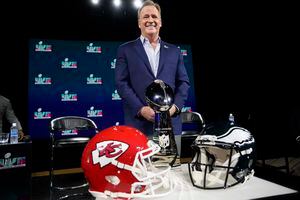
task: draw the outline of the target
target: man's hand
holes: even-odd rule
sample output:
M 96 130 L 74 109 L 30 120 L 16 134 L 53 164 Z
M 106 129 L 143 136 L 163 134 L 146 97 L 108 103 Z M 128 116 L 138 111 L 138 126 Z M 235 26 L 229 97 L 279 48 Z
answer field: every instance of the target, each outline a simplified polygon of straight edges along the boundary
M 22 141 L 24 137 L 24 132 L 21 130 L 19 130 L 18 133 L 18 141 Z
M 152 108 L 148 106 L 143 106 L 145 107 L 142 107 L 140 111 L 140 115 L 142 116 L 149 121 L 155 122 L 154 121 L 155 113 L 153 109 Z
M 172 116 L 176 113 L 177 109 L 175 105 L 173 104 L 171 108 L 169 110 L 170 116 Z

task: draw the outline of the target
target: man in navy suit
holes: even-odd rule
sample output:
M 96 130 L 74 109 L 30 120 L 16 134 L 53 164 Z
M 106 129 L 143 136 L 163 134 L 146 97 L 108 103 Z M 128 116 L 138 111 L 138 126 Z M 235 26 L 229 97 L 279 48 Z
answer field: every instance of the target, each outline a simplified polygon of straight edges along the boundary
M 116 87 L 123 100 L 123 106 L 125 118 L 125 124 L 134 127 L 138 129 L 150 137 L 153 132 L 153 125 L 155 113 L 153 109 L 148 106 L 145 100 L 145 88 L 149 85 L 156 79 L 160 79 L 169 85 L 174 90 L 174 104 L 169 111 L 172 118 L 173 130 L 176 135 L 181 134 L 182 124 L 178 115 L 188 96 L 188 90 L 190 86 L 188 77 L 180 50 L 177 46 L 162 41 L 159 36 L 159 32 L 162 25 L 161 18 L 161 11 L 160 6 L 152 1 L 145 1 L 138 11 L 138 25 L 141 31 L 141 36 L 137 39 L 123 44 L 118 48 L 115 75 Z

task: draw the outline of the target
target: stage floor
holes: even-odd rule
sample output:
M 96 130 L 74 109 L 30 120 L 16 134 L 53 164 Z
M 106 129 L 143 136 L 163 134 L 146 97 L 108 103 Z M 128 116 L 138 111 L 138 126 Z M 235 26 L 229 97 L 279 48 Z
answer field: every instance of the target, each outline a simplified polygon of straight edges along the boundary
M 173 200 L 179 200 L 183 199 L 196 200 L 202 199 L 209 200 L 234 200 L 255 199 L 275 196 L 288 194 L 297 193 L 297 191 L 265 180 L 254 176 L 249 181 L 244 184 L 239 184 L 230 188 L 225 189 L 209 190 L 200 189 L 192 186 L 189 175 L 188 171 L 187 164 L 182 164 L 179 168 L 171 170 L 171 175 L 174 179 L 176 183 L 174 192 L 162 198 L 158 198 L 156 199 Z

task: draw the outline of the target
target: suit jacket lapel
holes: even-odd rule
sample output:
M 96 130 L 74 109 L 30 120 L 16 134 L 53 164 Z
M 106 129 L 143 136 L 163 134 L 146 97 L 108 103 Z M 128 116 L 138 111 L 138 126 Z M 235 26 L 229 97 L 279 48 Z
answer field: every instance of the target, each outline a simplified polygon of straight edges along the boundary
M 164 65 L 165 59 L 167 52 L 168 46 L 162 41 L 161 40 L 160 53 L 159 63 L 157 75 L 158 76 L 162 69 Z
M 135 49 L 137 53 L 144 62 L 149 72 L 151 72 L 151 73 L 154 77 L 154 74 L 153 74 L 151 66 L 146 53 L 141 41 L 140 42 L 140 38 L 139 37 L 136 41 Z

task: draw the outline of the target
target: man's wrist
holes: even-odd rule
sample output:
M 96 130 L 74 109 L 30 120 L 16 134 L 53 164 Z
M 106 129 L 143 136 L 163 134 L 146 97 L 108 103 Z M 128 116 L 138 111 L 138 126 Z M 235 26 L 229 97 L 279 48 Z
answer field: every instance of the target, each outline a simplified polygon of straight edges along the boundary
M 137 116 L 141 117 L 139 116 L 142 116 L 142 109 L 145 107 L 141 107 L 138 112 L 137 115 Z
M 175 117 L 180 114 L 180 110 L 174 103 L 173 106 L 175 108 L 175 112 L 173 113 L 172 117 Z
M 178 114 L 180 113 L 180 109 L 174 104 L 176 110 L 175 113 Z
M 144 119 L 143 115 L 142 114 L 142 110 L 144 107 L 144 106 L 140 108 L 137 113 L 136 116 L 138 119 Z

